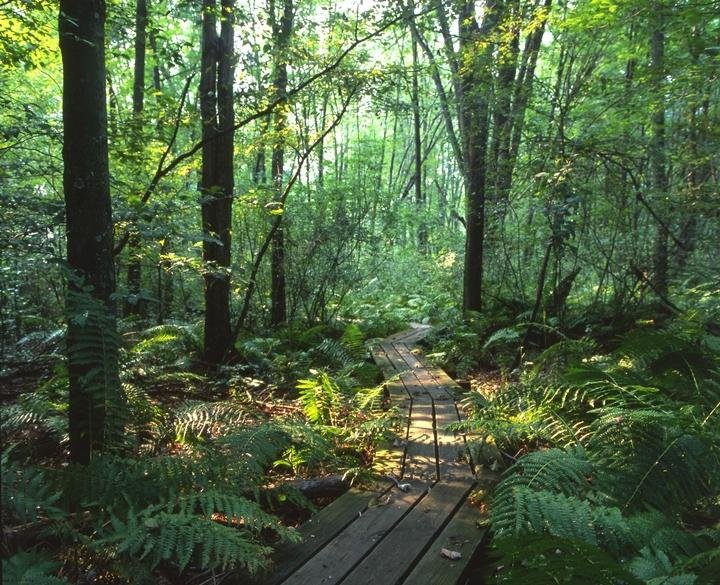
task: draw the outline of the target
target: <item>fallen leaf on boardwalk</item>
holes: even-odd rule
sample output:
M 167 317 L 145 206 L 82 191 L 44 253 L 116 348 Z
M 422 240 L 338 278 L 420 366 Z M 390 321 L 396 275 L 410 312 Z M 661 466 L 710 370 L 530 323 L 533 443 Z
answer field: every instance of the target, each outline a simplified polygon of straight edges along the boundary
M 368 508 L 382 506 L 387 505 L 391 499 L 389 495 L 387 495 L 380 497 L 372 497 L 368 504 Z
M 441 549 L 441 554 L 442 556 L 451 560 L 458 560 L 462 558 L 462 556 L 460 552 L 451 550 L 444 548 Z

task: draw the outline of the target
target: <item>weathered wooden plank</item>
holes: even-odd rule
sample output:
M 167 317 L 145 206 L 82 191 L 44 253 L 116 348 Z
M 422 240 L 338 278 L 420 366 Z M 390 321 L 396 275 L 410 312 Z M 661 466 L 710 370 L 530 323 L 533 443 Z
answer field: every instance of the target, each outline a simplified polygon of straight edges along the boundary
M 370 351 L 373 359 L 381 370 L 386 378 L 392 378 L 397 372 L 381 343 L 378 343 L 371 346 Z
M 403 581 L 403 585 L 453 585 L 459 582 L 468 567 L 470 562 L 483 543 L 488 529 L 477 524 L 483 520 L 484 516 L 479 509 L 470 505 L 466 500 L 450 521 L 423 556 L 407 578 Z M 462 555 L 460 559 L 451 560 L 442 556 L 441 552 L 442 548 L 458 552 Z
M 284 581 L 284 585 L 334 584 L 341 580 L 366 555 L 423 496 L 426 491 L 416 484 L 407 494 L 395 489 L 388 493 L 389 500 L 379 499 L 377 506 L 369 508 L 351 524 L 331 541 L 308 562 Z
M 427 366 L 423 360 L 417 356 L 404 344 L 394 344 L 394 348 L 408 366 L 415 374 L 419 381 L 426 389 L 429 394 L 436 400 L 450 400 L 454 399 L 454 394 L 452 390 L 444 384 L 439 382 L 437 378 L 430 373 Z
M 354 569 L 342 583 L 346 585 L 365 585 L 372 583 L 387 585 L 395 585 L 401 582 L 403 577 L 410 572 L 417 560 L 430 545 L 454 510 L 463 502 L 471 486 L 464 483 L 443 483 L 435 486 Z
M 321 510 L 300 527 L 299 531 L 303 538 L 302 542 L 292 544 L 279 547 L 272 556 L 272 574 L 262 581 L 265 585 L 274 585 L 280 583 L 314 554 L 321 549 L 350 523 L 354 521 L 366 508 L 372 497 L 378 497 L 376 493 L 351 489 Z
M 384 352 L 386 357 L 395 369 L 396 371 L 400 373 L 408 370 L 409 368 L 407 364 L 404 359 L 400 355 L 395 348 L 392 343 L 382 342 L 381 347 Z
M 472 469 L 465 459 L 466 449 L 463 437 L 454 435 L 445 430 L 449 424 L 458 422 L 459 418 L 454 403 L 435 401 L 434 406 L 438 455 L 439 480 L 459 480 L 463 479 L 471 481 L 473 477 Z
M 465 390 L 451 377 L 447 373 L 441 369 L 433 367 L 428 367 L 427 370 L 436 380 L 442 386 L 457 399 Z
M 407 413 L 407 435 L 386 451 L 386 460 L 394 476 L 414 485 L 410 491 L 403 493 L 396 488 L 391 500 L 382 505 L 366 506 L 374 494 L 352 490 L 322 511 L 300 529 L 305 538 L 304 544 L 287 546 L 276 553 L 276 570 L 267 584 L 306 585 L 338 583 L 345 585 L 364 585 L 375 582 L 379 585 L 455 583 L 480 542 L 471 509 L 463 504 L 474 481 L 470 466 L 459 458 L 464 449 L 463 439 L 444 432 L 445 426 L 460 419 L 453 398 L 457 385 L 441 370 L 427 367 L 422 357 L 413 354 L 408 345 L 425 336 L 429 328 L 422 326 L 389 337 L 370 348 L 373 357 L 385 376 L 392 403 Z M 463 552 L 462 562 L 445 561 L 438 555 L 442 547 Z
M 414 324 L 408 329 L 391 335 L 385 339 L 385 341 L 394 342 L 402 342 L 411 344 L 417 342 L 423 338 L 428 334 L 432 327 L 428 325 Z
M 437 477 L 437 465 L 433 410 L 432 404 L 429 399 L 424 400 L 414 400 L 410 420 L 405 461 L 402 477 L 406 479 L 417 479 L 429 484 L 433 484 Z

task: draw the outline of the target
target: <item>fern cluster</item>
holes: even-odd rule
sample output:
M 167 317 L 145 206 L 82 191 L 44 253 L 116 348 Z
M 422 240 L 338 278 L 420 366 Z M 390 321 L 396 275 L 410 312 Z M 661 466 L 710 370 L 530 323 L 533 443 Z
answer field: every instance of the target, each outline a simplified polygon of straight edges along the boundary
M 57 470 L 42 470 L 13 463 L 9 452 L 3 455 L 3 516 L 12 523 L 44 521 L 46 529 L 68 541 L 80 543 L 89 550 L 110 557 L 117 573 L 123 574 L 123 565 L 132 559 L 140 560 L 146 570 L 144 580 L 152 583 L 151 571 L 160 562 L 172 562 L 180 572 L 190 565 L 224 569 L 239 567 L 252 573 L 263 567 L 270 552 L 268 534 L 279 540 L 297 539 L 294 531 L 283 526 L 277 518 L 264 510 L 262 504 L 273 497 L 273 491 L 264 487 L 267 472 L 296 440 L 285 426 L 265 424 L 238 429 L 212 444 L 185 454 L 128 459 L 107 455 L 95 457 L 89 465 Z M 85 510 L 80 516 L 71 512 L 78 509 Z
M 231 369 L 229 394 L 210 401 L 185 399 L 162 405 L 146 381 L 165 385 L 176 380 L 184 386 L 208 381 L 183 369 L 197 348 L 196 328 L 171 324 L 129 334 L 136 344 L 120 356 L 123 369 L 117 395 L 122 407 L 112 408 L 113 448 L 104 454 L 96 454 L 87 467 L 42 467 L 19 445 L 2 454 L 2 513 L 7 526 L 33 526 L 34 540 L 48 536 L 63 549 L 100 567 L 133 583 L 152 583 L 157 565 L 179 572 L 203 570 L 257 572 L 263 567 L 274 542 L 297 538 L 270 512 L 286 502 L 296 507 L 311 507 L 307 499 L 278 480 L 288 472 L 324 472 L 330 466 L 359 470 L 374 440 L 390 431 L 394 423 L 392 413 L 385 413 L 384 388 L 374 386 L 377 370 L 368 362 L 363 332 L 353 324 L 334 340 L 311 338 L 307 348 L 296 350 L 280 340 L 250 337 L 237 346 L 249 360 Z M 61 361 L 54 377 L 35 392 L 23 396 L 13 407 L 2 409 L 3 436 L 17 439 L 34 427 L 49 433 L 60 448 L 67 442 L 67 369 Z M 286 410 L 296 414 L 269 423 L 253 395 L 233 390 L 237 376 L 279 375 L 279 382 L 296 378 L 313 361 L 323 367 L 299 383 L 300 408 L 288 405 Z M 20 550 L 3 564 L 19 583 L 59 583 L 57 548 L 37 560 Z M 84 345 L 91 357 L 98 353 L 96 340 Z M 91 368 L 92 377 L 101 374 L 99 366 Z M 303 409 L 307 419 L 298 416 Z
M 524 455 L 508 468 L 496 491 L 491 512 L 494 539 L 507 570 L 497 575 L 497 583 L 512 583 L 536 563 L 538 579 L 553 562 L 541 551 L 555 546 L 559 556 L 574 559 L 573 546 L 601 565 L 613 560 L 619 573 L 609 570 L 606 583 L 712 583 L 711 575 L 720 574 L 720 555 L 714 554 L 720 541 L 719 514 L 720 472 L 720 402 L 717 391 L 720 380 L 720 341 L 693 324 L 679 322 L 661 330 L 638 331 L 625 338 L 614 353 L 602 356 L 558 349 L 546 352 L 538 361 L 551 360 L 551 367 L 545 371 L 536 366 L 529 377 L 502 396 L 490 397 L 485 406 L 474 409 L 468 429 L 486 429 L 484 439 L 509 448 L 518 436 L 513 424 L 524 419 L 522 439 L 539 450 Z M 539 550 L 521 569 L 510 552 L 508 542 L 532 537 Z M 590 352 L 594 345 L 582 343 Z

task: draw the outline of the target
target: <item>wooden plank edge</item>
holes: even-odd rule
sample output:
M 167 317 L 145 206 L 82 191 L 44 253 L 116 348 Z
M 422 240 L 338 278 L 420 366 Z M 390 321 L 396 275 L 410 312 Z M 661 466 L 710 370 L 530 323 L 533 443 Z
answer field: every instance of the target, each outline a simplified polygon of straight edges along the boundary
M 273 562 L 265 573 L 259 575 L 251 581 L 245 576 L 234 582 L 238 585 L 244 585 L 250 583 L 258 585 L 276 585 L 280 583 L 302 566 L 330 541 L 334 538 L 358 517 L 367 507 L 375 492 L 352 488 L 314 515 L 297 530 L 304 537 L 301 542 L 283 545 L 277 548 L 271 557 Z
M 402 585 L 455 585 L 463 581 L 488 538 L 488 527 L 479 525 L 487 516 L 470 504 L 467 497 L 437 537 L 430 545 L 416 565 L 402 582 Z M 461 557 L 455 560 L 443 557 L 441 553 L 442 549 L 460 553 Z

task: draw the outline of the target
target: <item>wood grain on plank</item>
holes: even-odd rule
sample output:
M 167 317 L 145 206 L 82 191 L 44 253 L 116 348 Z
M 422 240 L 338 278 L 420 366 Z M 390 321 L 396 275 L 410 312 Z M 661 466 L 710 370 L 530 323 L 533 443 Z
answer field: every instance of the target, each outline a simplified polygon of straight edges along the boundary
M 337 583 L 391 531 L 394 526 L 424 495 L 424 491 L 416 487 L 405 494 L 396 488 L 387 494 L 389 500 L 380 497 L 375 507 L 370 507 L 351 524 L 331 541 L 307 563 L 289 577 L 284 583 L 288 585 L 329 584 Z
M 378 495 L 371 492 L 351 489 L 337 499 L 330 505 L 321 510 L 300 527 L 299 532 L 303 538 L 302 542 L 282 546 L 277 549 L 272 557 L 272 574 L 264 583 L 271 585 L 279 583 L 300 566 L 317 551 L 323 547 L 347 526 L 357 518 L 366 508 L 371 498 Z
M 470 488 L 467 483 L 439 483 L 424 497 L 362 561 L 342 583 L 346 585 L 365 585 L 372 583 L 387 585 L 397 585 L 405 575 L 411 571 L 417 561 L 432 542 L 454 510 L 463 502 Z
M 438 457 L 439 475 L 439 480 L 457 480 L 464 479 L 472 482 L 473 476 L 472 470 L 466 458 L 466 445 L 463 437 L 447 431 L 448 425 L 458 422 L 459 418 L 454 403 L 444 402 L 434 402 Z
M 487 528 L 478 524 L 485 518 L 478 508 L 474 507 L 466 500 L 408 576 L 403 582 L 403 585 L 446 585 L 450 583 L 458 583 L 473 557 L 482 544 L 487 532 Z M 441 552 L 442 548 L 458 552 L 462 555 L 460 559 L 451 560 L 442 556 Z

